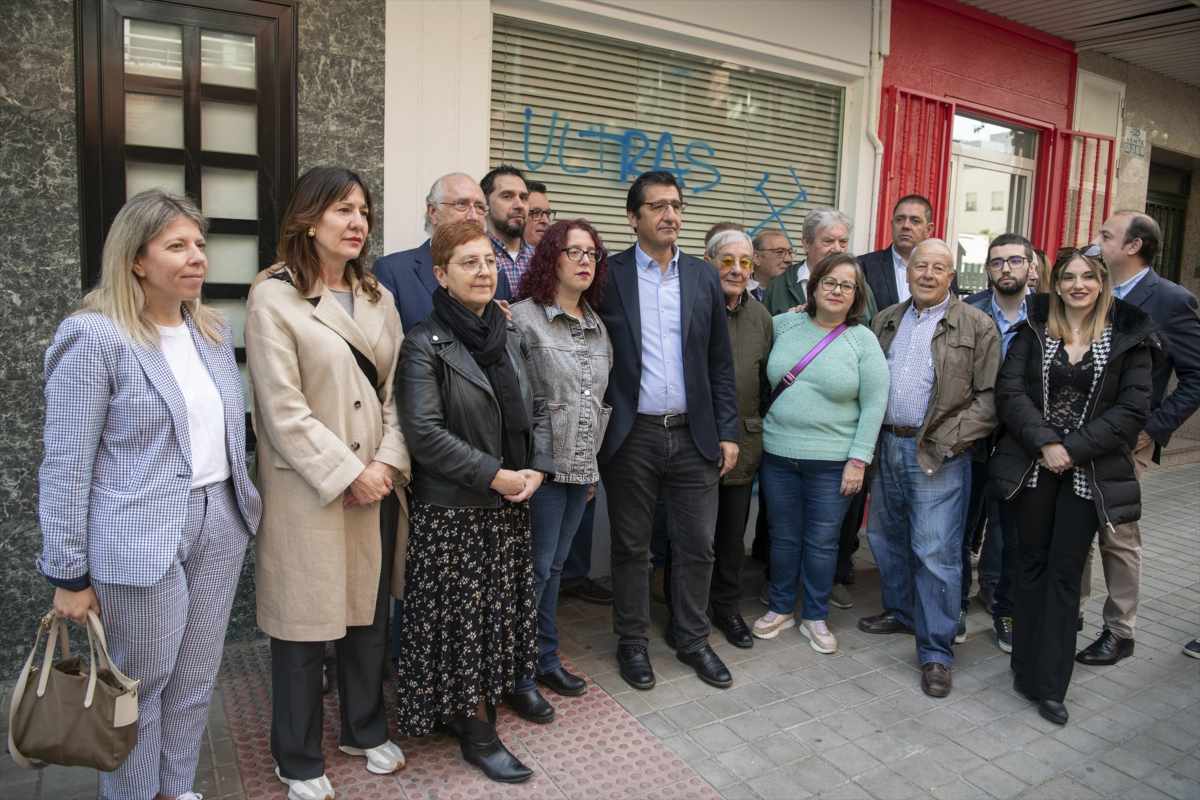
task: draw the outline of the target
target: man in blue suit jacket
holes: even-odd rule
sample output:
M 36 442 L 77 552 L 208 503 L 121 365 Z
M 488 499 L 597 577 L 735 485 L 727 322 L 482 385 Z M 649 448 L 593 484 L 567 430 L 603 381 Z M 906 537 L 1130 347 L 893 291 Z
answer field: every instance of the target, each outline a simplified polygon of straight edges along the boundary
M 423 244 L 413 249 L 390 254 L 376 261 L 372 269 L 378 280 L 393 294 L 405 332 L 426 319 L 432 313 L 432 295 L 438 284 L 434 277 L 429 238 Z M 487 208 L 482 191 L 474 179 L 463 173 L 451 173 L 438 178 L 432 185 L 426 199 L 425 228 L 430 235 L 440 225 L 467 219 L 484 226 L 487 215 Z M 498 277 L 496 298 L 502 300 L 509 300 L 511 293 L 507 282 L 502 273 Z
M 1151 266 L 1162 241 L 1161 229 L 1152 217 L 1137 211 L 1118 211 L 1103 224 L 1095 241 L 1110 272 L 1114 296 L 1139 307 L 1153 319 L 1164 344 L 1166 357 L 1156 361 L 1152 377 L 1151 412 L 1133 455 L 1139 475 L 1153 457 L 1156 462 L 1171 436 L 1200 406 L 1200 319 L 1196 297 L 1188 290 L 1158 275 Z M 1081 664 L 1112 665 L 1133 653 L 1141 558 L 1141 534 L 1136 522 L 1100 530 L 1100 550 L 1109 597 L 1104 608 L 1105 629 L 1097 640 L 1075 657 Z M 1166 393 L 1172 371 L 1179 382 L 1173 392 Z M 1057 288 L 1047 284 L 1049 292 Z
M 718 272 L 708 263 L 681 253 L 676 245 L 684 208 L 681 190 L 672 172 L 649 172 L 639 176 L 628 192 L 626 210 L 639 242 L 635 246 L 608 259 L 609 283 L 599 310 L 611 339 L 614 360 L 605 401 L 613 408 L 598 460 L 607 495 L 611 527 L 615 633 L 619 636 L 617 657 L 622 678 L 637 689 L 651 689 L 656 681 L 647 653 L 649 622 L 649 547 L 657 499 L 662 493 L 669 507 L 672 562 L 671 622 L 667 636 L 680 661 L 694 668 L 701 679 L 722 689 L 732 684 L 730 673 L 706 641 L 710 626 L 706 613 L 713 558 L 719 478 L 736 464 L 740 429 L 731 346 Z

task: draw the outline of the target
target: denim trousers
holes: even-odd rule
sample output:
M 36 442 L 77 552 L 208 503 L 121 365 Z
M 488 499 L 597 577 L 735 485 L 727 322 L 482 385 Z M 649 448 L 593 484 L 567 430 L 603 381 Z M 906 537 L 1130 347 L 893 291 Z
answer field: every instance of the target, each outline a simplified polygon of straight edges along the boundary
M 969 495 L 971 461 L 969 453 L 948 459 L 931 475 L 926 474 L 917 460 L 917 439 L 900 437 L 882 431 L 877 450 L 877 467 L 871 486 L 872 498 L 867 538 L 880 571 L 882 606 L 916 630 L 917 653 L 920 663 L 938 662 L 950 666 L 953 662 L 952 646 L 961 604 L 962 557 L 961 546 Z
M 561 668 L 556 620 L 560 582 L 564 565 L 587 504 L 588 485 L 551 482 L 544 483 L 530 500 L 534 586 L 534 601 L 537 608 L 537 633 L 538 659 L 535 670 L 539 675 Z M 518 692 L 534 688 L 534 675 L 518 677 L 516 684 Z
M 591 570 L 591 564 L 594 518 L 596 502 L 594 497 L 586 505 L 578 527 L 573 538 L 567 558 L 563 566 L 561 580 L 569 581 L 576 579 L 589 578 Z
M 840 489 L 845 462 L 789 459 L 764 452 L 760 473 L 760 481 L 771 499 L 768 517 L 770 549 L 770 610 L 782 614 L 792 614 L 796 604 L 797 582 L 803 580 L 803 600 L 801 618 L 807 620 L 825 620 L 828 616 L 828 602 L 838 562 L 839 543 L 843 520 L 852 498 L 842 495 Z

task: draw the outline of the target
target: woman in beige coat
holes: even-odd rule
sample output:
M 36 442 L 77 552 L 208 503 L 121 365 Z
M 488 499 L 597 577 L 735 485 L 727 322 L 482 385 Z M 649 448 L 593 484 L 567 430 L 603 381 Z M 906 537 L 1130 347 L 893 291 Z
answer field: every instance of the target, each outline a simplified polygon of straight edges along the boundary
M 289 800 L 331 800 L 334 793 L 325 773 L 322 751 L 322 663 L 325 641 L 336 640 L 342 752 L 366 758 L 367 770 L 381 775 L 404 767 L 404 754 L 388 739 L 382 692 L 389 576 L 396 529 L 397 489 L 407 482 L 411 469 L 393 398 L 393 377 L 403 334 L 393 299 L 362 266 L 371 220 L 369 192 L 360 177 L 345 169 L 318 166 L 300 177 L 280 231 L 279 263 L 259 275 L 249 295 L 246 328 L 247 357 L 254 393 L 254 427 L 258 437 L 258 477 L 265 510 L 257 544 L 256 583 L 259 626 L 271 637 L 273 710 L 271 744 L 280 780 L 289 785 Z

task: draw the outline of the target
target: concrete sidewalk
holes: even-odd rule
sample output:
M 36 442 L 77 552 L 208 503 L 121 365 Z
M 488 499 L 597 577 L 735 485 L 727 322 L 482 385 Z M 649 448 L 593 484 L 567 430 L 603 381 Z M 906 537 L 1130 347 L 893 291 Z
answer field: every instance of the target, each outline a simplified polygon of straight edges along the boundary
M 1200 663 L 1179 653 L 1185 641 L 1200 635 L 1200 464 L 1152 471 L 1144 480 L 1144 565 L 1136 655 L 1113 668 L 1076 667 L 1067 703 L 1072 721 L 1062 729 L 1041 719 L 1030 704 L 1012 692 L 1008 661 L 990 640 L 990 619 L 976 605 L 969 619 L 969 640 L 957 647 L 953 694 L 942 701 L 921 694 L 912 637 L 863 635 L 854 628 L 857 617 L 878 611 L 878 578 L 863 542 L 854 610 L 834 610 L 830 622 L 842 645 L 837 656 L 818 656 L 794 630 L 742 652 L 715 635 L 712 642 L 734 671 L 735 687 L 721 692 L 702 683 L 655 636 L 650 652 L 660 683 L 650 692 L 631 691 L 616 673 L 608 609 L 567 601 L 561 609 L 564 655 L 595 683 L 586 697 L 555 700 L 560 716 L 549 726 L 533 726 L 506 715 L 501 733 L 540 773 L 525 786 L 501 787 L 487 782 L 460 761 L 453 743 L 443 737 L 403 743 L 411 763 L 402 774 L 379 780 L 336 751 L 335 706 L 327 702 L 326 746 L 339 800 L 380 797 L 659 798 L 926 798 L 1200 798 Z M 196 788 L 208 800 L 286 797 L 266 756 L 268 671 L 263 644 L 229 646 L 206 737 Z M 0 756 L 0 796 L 6 800 L 67 800 L 96 796 L 94 772 L 56 768 L 27 773 Z M 1101 571 L 1097 568 L 1080 647 L 1094 639 L 1104 594 Z M 754 597 L 760 579 L 751 566 L 743 612 L 750 621 L 762 611 Z M 666 611 L 654 606 L 659 631 Z

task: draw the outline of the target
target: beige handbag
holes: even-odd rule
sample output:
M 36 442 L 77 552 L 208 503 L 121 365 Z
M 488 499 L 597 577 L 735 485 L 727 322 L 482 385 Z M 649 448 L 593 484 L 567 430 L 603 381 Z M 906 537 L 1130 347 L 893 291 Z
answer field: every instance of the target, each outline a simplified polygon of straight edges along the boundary
M 89 767 L 111 772 L 125 761 L 137 741 L 139 680 L 132 680 L 119 671 L 110 658 L 102 624 L 94 612 L 89 611 L 87 629 L 90 659 L 86 664 L 79 656 L 71 657 L 66 623 L 51 611 L 41 619 L 34 644 L 13 690 L 9 712 L 9 749 L 16 764 L 27 769 L 48 764 Z M 40 667 L 34 666 L 42 635 L 47 630 L 49 634 Z M 61 659 L 53 659 L 56 642 L 61 648 Z

